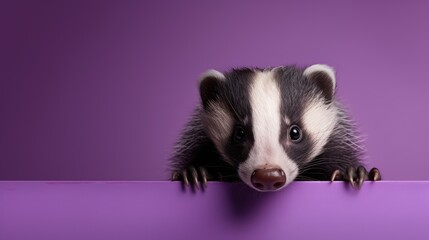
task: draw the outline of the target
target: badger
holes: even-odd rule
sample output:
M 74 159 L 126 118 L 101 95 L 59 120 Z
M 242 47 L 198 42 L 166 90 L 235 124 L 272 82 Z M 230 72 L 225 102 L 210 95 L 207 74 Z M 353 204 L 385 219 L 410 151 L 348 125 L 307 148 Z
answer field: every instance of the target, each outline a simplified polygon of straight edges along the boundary
M 349 182 L 353 188 L 360 188 L 365 180 L 377 181 L 382 179 L 380 172 L 376 167 L 367 172 L 361 159 L 362 153 L 361 141 L 354 123 L 348 115 L 345 109 L 336 98 L 336 76 L 333 68 L 323 64 L 316 64 L 304 68 L 295 66 L 283 66 L 272 68 L 245 68 L 233 69 L 224 73 L 214 70 L 209 70 L 202 75 L 199 82 L 199 90 L 201 101 L 194 111 L 177 142 L 170 160 L 171 175 L 172 181 L 182 181 L 185 186 L 191 186 L 194 190 L 207 187 L 207 181 L 241 181 L 258 191 L 275 191 L 283 188 L 294 180 L 343 181 Z

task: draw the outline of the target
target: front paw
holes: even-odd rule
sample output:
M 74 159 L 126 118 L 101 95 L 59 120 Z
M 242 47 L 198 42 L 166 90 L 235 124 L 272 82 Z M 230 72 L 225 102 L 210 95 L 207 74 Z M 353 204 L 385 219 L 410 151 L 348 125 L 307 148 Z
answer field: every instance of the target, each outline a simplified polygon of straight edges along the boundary
M 200 167 L 188 166 L 190 167 L 183 169 L 185 170 L 177 171 L 173 171 L 171 178 L 172 181 L 181 181 L 184 187 L 188 187 L 189 185 L 192 189 L 196 190 L 200 189 L 200 181 L 202 186 L 201 189 L 205 189 L 207 186 L 207 182 L 209 178 L 207 171 L 204 167 Z
M 344 172 L 339 169 L 335 170 L 332 174 L 331 179 L 331 181 L 346 181 L 350 183 L 353 188 L 355 188 L 357 182 L 357 186 L 359 190 L 365 180 L 377 181 L 381 180 L 381 175 L 380 171 L 376 168 L 372 168 L 368 174 L 367 170 L 362 166 L 359 166 L 357 169 L 353 167 L 349 167 L 346 172 Z

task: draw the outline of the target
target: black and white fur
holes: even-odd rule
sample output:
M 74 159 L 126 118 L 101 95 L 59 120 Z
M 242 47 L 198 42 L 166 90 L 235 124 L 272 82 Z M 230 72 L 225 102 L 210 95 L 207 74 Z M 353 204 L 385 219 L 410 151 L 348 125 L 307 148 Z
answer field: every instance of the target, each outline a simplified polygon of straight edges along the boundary
M 200 79 L 200 89 L 201 103 L 195 110 L 176 145 L 171 161 L 173 180 L 181 180 L 188 184 L 188 177 L 198 186 L 198 181 L 214 180 L 229 181 L 239 180 L 256 189 L 251 182 L 251 176 L 255 169 L 275 167 L 281 169 L 286 176 L 286 185 L 295 180 L 328 180 L 341 179 L 348 180 L 353 184 L 355 180 L 359 181 L 359 186 L 369 177 L 360 160 L 361 149 L 355 128 L 344 109 L 335 97 L 336 79 L 334 69 L 326 65 L 317 64 L 304 68 L 289 66 L 263 69 L 253 68 L 236 69 L 223 73 L 213 70 L 207 71 Z M 300 129 L 301 137 L 300 141 L 292 141 L 289 135 L 292 126 L 296 126 Z M 236 141 L 235 132 L 238 127 L 244 132 L 244 140 Z M 370 172 L 372 180 L 380 180 L 380 175 L 376 168 Z

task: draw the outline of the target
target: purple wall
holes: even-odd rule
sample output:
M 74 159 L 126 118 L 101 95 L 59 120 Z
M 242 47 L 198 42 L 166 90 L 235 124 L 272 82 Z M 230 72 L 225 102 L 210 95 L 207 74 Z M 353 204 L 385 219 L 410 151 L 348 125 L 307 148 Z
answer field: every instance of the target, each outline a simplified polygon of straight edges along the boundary
M 198 99 L 196 83 L 198 75 L 209 68 L 224 70 L 239 66 L 274 66 L 284 64 L 298 64 L 325 63 L 334 66 L 338 73 L 339 93 L 366 135 L 367 157 L 370 166 L 378 166 L 383 172 L 385 179 L 428 179 L 429 139 L 429 82 L 427 73 L 429 60 L 429 3 L 422 1 L 413 3 L 390 1 L 343 2 L 297 1 L 246 3 L 226 1 L 207 2 L 155 1 L 1 1 L 0 9 L 0 179 L 63 179 L 160 180 L 166 177 L 166 161 L 174 141 Z

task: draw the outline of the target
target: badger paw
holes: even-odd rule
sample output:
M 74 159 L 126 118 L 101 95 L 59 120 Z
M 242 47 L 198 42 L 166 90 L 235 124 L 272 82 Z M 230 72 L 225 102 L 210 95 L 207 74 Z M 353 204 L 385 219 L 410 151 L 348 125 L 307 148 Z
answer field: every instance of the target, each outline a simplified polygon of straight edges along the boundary
M 188 167 L 188 168 L 181 171 L 175 171 L 172 173 L 171 180 L 174 181 L 181 181 L 184 187 L 185 188 L 189 186 L 195 191 L 200 189 L 200 187 L 203 191 L 207 186 L 207 182 L 209 178 L 208 175 L 207 171 L 204 167 L 200 167 L 196 168 L 192 166 Z
M 357 187 L 359 190 L 365 180 L 377 181 L 381 180 L 381 176 L 380 171 L 376 168 L 372 168 L 368 174 L 367 170 L 362 166 L 359 166 L 357 169 L 353 167 L 349 167 L 345 173 L 342 171 L 338 169 L 333 172 L 331 178 L 331 182 L 334 181 L 346 181 L 350 183 L 353 188 Z

